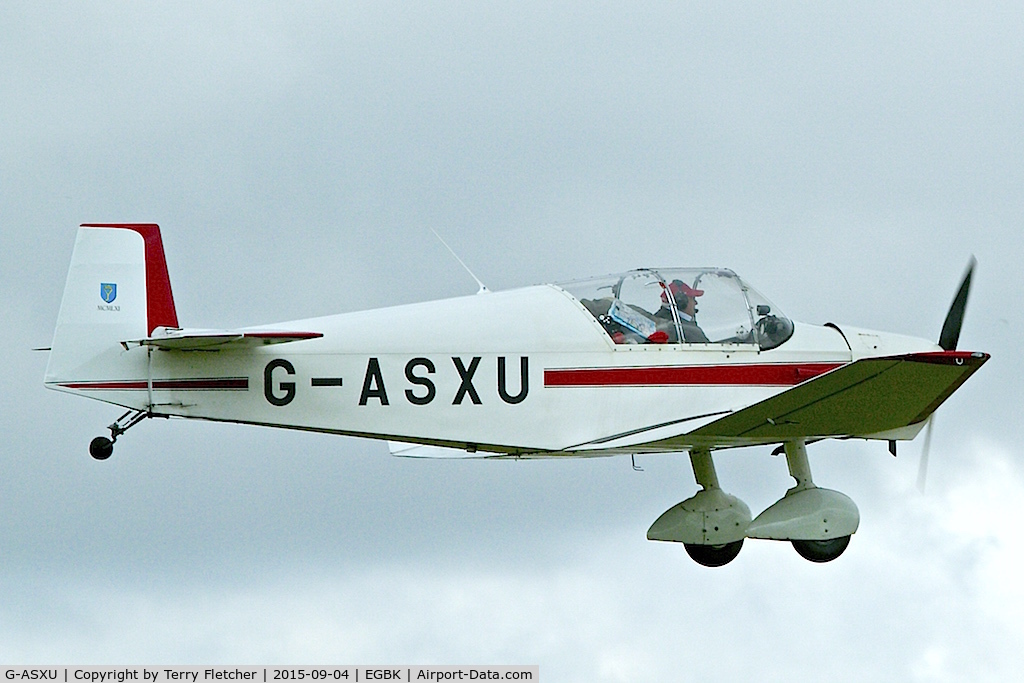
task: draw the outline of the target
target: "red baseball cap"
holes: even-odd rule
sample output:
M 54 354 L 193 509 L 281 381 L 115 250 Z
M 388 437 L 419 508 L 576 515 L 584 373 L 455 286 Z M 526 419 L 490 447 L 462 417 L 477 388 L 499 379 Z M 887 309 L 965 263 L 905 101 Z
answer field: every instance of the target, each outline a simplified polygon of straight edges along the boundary
M 679 294 L 683 294 L 690 298 L 700 297 L 704 294 L 704 290 L 694 289 L 684 282 L 677 279 L 662 288 L 667 288 L 668 291 L 672 293 L 673 297 L 677 297 Z M 663 302 L 667 302 L 667 296 L 663 290 L 661 297 Z

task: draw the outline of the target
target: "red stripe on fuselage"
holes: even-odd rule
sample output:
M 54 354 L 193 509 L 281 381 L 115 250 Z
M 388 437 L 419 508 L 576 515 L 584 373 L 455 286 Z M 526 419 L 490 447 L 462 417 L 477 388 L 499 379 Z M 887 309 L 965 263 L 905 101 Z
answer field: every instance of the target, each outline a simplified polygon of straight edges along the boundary
M 209 379 L 188 379 L 154 380 L 151 387 L 155 390 L 183 390 L 187 391 L 204 390 L 226 390 L 233 391 L 248 390 L 249 378 L 213 378 Z M 110 381 L 91 381 L 59 383 L 59 386 L 70 389 L 83 390 L 100 390 L 113 391 L 136 390 L 147 390 L 149 386 L 146 380 L 114 380 Z
M 713 385 L 760 386 L 790 386 L 795 385 L 841 366 L 844 363 L 800 363 L 796 364 L 765 364 L 686 366 L 669 366 L 610 368 L 545 369 L 544 382 L 546 387 L 637 386 Z

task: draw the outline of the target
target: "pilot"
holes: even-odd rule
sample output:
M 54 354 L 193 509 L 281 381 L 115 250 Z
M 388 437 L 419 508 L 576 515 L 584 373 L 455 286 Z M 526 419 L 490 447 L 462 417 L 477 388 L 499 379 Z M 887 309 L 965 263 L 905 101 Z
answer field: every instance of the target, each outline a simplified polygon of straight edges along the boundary
M 661 294 L 662 306 L 654 316 L 659 322 L 659 328 L 668 333 L 669 343 L 675 343 L 677 338 L 669 301 L 669 294 L 674 300 L 678 315 L 684 342 L 689 343 L 708 343 L 709 340 L 696 322 L 696 298 L 704 294 L 703 290 L 695 289 L 680 280 L 676 279 L 667 285 Z

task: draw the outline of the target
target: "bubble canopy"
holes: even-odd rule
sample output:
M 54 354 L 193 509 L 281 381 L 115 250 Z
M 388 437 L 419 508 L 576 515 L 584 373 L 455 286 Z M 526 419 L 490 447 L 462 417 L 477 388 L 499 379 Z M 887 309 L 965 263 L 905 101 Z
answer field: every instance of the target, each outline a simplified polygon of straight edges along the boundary
M 777 347 L 792 337 L 793 323 L 767 299 L 748 285 L 734 271 L 718 268 L 678 268 L 674 269 L 638 269 L 622 273 L 558 283 L 560 287 L 577 299 L 600 323 L 615 344 L 703 344 L 756 346 L 763 351 Z

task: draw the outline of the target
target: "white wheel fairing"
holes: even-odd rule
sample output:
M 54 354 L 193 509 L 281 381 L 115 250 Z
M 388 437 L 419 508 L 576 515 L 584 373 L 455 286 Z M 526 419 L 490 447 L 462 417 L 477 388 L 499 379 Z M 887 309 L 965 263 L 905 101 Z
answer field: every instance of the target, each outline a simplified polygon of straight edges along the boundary
M 699 491 L 692 497 L 679 503 L 663 513 L 651 526 L 646 536 L 650 540 L 668 541 L 696 545 L 722 545 L 742 541 L 751 518 L 749 507 L 743 501 L 717 488 Z
M 840 492 L 828 489 L 813 487 L 789 493 L 764 511 L 751 522 L 746 531 L 746 537 L 775 540 L 792 540 L 823 541 L 848 536 L 856 532 L 859 525 L 859 512 L 853 500 Z

